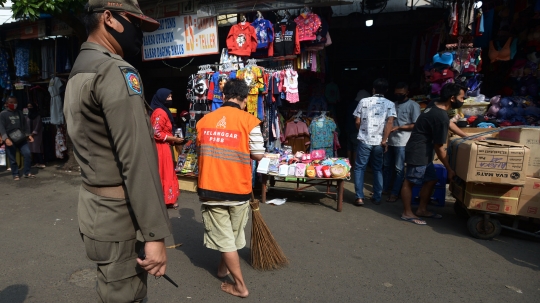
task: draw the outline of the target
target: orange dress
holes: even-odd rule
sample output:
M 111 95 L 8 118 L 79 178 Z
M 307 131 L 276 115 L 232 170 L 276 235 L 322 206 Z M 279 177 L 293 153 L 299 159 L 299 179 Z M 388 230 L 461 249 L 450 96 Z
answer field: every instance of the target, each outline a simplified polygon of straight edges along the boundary
M 180 193 L 178 181 L 175 171 L 170 145 L 165 141 L 168 136 L 173 136 L 172 124 L 164 110 L 158 108 L 151 114 L 151 121 L 154 132 L 154 138 L 156 142 L 158 157 L 159 172 L 163 190 L 165 203 L 167 205 L 174 205 L 177 201 L 178 197 Z

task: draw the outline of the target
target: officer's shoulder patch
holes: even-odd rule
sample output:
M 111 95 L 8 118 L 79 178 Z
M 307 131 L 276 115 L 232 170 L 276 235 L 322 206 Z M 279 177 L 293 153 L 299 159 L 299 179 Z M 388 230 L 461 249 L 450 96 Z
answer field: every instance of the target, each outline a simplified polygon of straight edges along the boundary
M 130 67 L 123 67 L 121 66 L 119 67 L 124 77 L 126 84 L 127 89 L 130 96 L 135 95 L 142 95 L 142 86 L 140 78 L 138 73 L 134 68 Z

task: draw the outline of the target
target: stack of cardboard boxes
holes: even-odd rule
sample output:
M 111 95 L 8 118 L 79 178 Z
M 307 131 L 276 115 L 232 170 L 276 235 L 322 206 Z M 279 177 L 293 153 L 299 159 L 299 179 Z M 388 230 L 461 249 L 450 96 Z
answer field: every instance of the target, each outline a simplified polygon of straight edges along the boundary
M 450 190 L 454 196 L 464 203 L 467 208 L 503 214 L 540 218 L 540 129 L 528 128 L 503 130 L 498 135 L 498 140 L 478 141 L 472 141 L 454 140 L 450 145 L 452 158 L 451 163 L 459 180 L 451 183 Z

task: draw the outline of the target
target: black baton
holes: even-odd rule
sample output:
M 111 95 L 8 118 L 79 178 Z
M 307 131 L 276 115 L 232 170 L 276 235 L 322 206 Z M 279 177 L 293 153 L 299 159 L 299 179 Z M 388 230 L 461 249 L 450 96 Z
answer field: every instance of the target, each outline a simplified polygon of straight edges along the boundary
M 143 245 L 138 254 L 139 259 L 144 260 L 145 260 L 146 255 L 145 254 L 145 245 Z M 170 278 L 165 274 L 162 276 L 169 282 L 173 285 L 178 288 L 179 286 Z

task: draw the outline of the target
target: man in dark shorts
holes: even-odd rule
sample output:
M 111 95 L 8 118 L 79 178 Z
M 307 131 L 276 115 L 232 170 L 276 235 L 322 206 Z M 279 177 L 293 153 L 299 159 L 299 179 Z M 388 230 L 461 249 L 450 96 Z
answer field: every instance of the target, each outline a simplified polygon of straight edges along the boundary
M 449 83 L 444 86 L 441 92 L 441 96 L 440 101 L 436 102 L 434 106 L 426 109 L 418 118 L 413 129 L 411 136 L 406 146 L 405 155 L 405 161 L 407 164 L 405 178 L 401 193 L 404 209 L 400 219 L 419 225 L 426 225 L 426 222 L 418 217 L 423 217 L 441 219 L 441 215 L 427 211 L 427 205 L 434 187 L 438 179 L 433 163 L 434 151 L 446 168 L 448 173 L 448 179 L 452 179 L 456 173 L 451 169 L 448 161 L 446 152 L 443 146 L 446 142 L 448 133 L 449 124 L 449 120 L 447 112 L 450 108 L 458 109 L 462 106 L 465 93 L 464 89 L 460 86 L 453 83 Z M 423 185 L 420 194 L 420 204 L 415 214 L 412 210 L 411 206 L 412 194 L 412 188 L 416 185 Z

